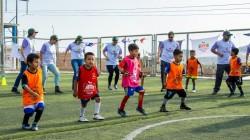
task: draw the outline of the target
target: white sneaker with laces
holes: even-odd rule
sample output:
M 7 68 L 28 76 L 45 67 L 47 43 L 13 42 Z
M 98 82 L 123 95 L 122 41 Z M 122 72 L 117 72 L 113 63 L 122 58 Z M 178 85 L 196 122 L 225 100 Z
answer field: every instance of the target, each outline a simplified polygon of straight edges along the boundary
M 89 120 L 83 116 L 80 116 L 80 117 L 79 121 L 82 122 L 88 122 Z
M 100 116 L 102 115 L 96 114 L 95 114 L 93 118 L 95 120 L 104 120 L 104 117 Z
M 192 90 L 193 93 L 196 93 L 196 90 Z

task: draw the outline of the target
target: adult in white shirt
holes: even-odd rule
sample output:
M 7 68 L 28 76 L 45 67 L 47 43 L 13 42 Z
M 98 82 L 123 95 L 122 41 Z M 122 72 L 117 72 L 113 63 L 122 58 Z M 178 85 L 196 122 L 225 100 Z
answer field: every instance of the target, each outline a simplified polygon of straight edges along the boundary
M 84 61 L 85 47 L 86 46 L 82 43 L 83 39 L 82 36 L 78 35 L 75 40 L 75 41 L 69 44 L 65 52 L 64 59 L 63 61 L 65 62 L 66 61 L 65 59 L 68 52 L 71 51 L 71 64 L 74 72 L 73 76 L 72 85 L 72 89 L 73 91 L 74 80 L 76 80 L 78 72 L 80 66 L 83 65 Z
M 15 81 L 14 86 L 13 86 L 11 91 L 14 93 L 19 94 L 21 93 L 18 90 L 19 84 L 23 75 L 24 71 L 27 69 L 27 65 L 26 60 L 27 56 L 31 53 L 35 53 L 35 48 L 33 42 L 33 38 L 34 40 L 38 32 L 39 31 L 37 31 L 33 28 L 29 28 L 31 29 L 28 29 L 28 36 L 24 38 L 22 44 L 20 52 L 21 54 L 20 61 L 21 65 L 20 67 L 20 71 Z
M 57 67 L 56 66 L 56 45 L 58 41 L 58 37 L 56 35 L 52 35 L 50 38 L 50 40 L 48 42 L 44 43 L 40 51 L 40 57 L 42 65 L 43 81 L 42 80 L 43 86 L 44 89 L 45 87 L 46 82 L 48 75 L 47 77 L 48 71 L 48 70 L 52 72 L 53 73 L 55 77 L 54 79 L 55 89 L 55 93 L 63 93 L 60 88 L 60 73 Z M 45 89 L 44 90 L 45 92 Z
M 165 71 L 168 70 L 173 59 L 173 53 L 175 49 L 181 49 L 179 43 L 175 41 L 174 40 L 174 32 L 172 31 L 171 30 L 168 34 L 168 39 L 164 41 L 160 42 L 158 49 L 157 62 L 159 65 L 160 63 L 161 77 L 161 81 L 162 85 L 161 92 L 165 91 L 166 79 L 166 75 Z

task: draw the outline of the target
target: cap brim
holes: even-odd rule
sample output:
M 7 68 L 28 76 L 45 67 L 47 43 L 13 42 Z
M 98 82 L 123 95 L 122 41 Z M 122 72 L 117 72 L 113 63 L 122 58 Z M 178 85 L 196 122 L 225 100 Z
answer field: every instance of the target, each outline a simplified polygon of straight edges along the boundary
M 232 36 L 234 34 L 224 34 L 224 36 Z

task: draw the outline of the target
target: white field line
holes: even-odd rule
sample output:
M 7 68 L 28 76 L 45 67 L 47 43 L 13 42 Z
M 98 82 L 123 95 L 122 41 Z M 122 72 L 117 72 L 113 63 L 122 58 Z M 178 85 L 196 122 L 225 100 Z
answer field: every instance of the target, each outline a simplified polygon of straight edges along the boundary
M 219 116 L 214 116 L 198 117 L 187 118 L 174 120 L 165 121 L 153 124 L 148 125 L 140 128 L 138 128 L 127 135 L 122 139 L 125 140 L 133 140 L 136 136 L 145 131 L 152 128 L 162 125 L 178 122 L 185 121 L 196 120 L 207 119 L 220 118 L 224 118 L 239 117 L 245 117 L 250 116 L 250 115 L 226 115 L 222 116 L 223 115 Z

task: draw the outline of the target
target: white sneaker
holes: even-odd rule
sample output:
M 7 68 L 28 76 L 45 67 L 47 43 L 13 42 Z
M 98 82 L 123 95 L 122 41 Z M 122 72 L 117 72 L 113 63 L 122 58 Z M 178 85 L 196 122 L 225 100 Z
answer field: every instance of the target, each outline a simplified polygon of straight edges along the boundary
M 80 116 L 80 117 L 79 121 L 82 122 L 88 122 L 89 120 L 83 116 Z
M 96 114 L 95 114 L 93 118 L 95 120 L 104 120 L 104 117 L 100 116 L 102 115 Z
M 196 93 L 196 90 L 192 90 L 193 93 Z

